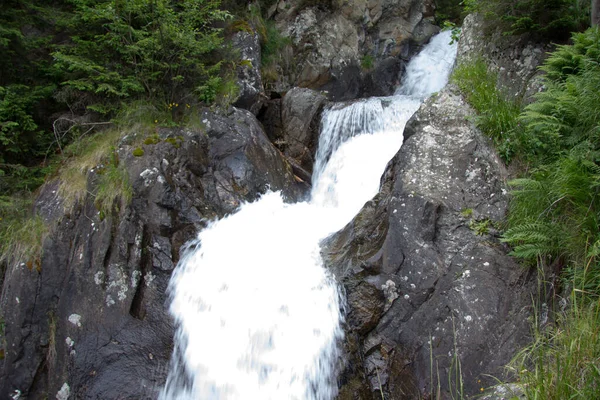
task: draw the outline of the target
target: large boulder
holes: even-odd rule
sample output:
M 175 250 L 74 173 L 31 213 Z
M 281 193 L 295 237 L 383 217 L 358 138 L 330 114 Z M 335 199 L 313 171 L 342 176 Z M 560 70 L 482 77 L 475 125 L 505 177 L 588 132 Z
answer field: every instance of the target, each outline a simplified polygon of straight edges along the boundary
M 97 210 L 94 200 L 102 167 L 94 168 L 88 175 L 87 196 L 64 214 L 57 181 L 46 184 L 35 207 L 51 226 L 50 233 L 44 242 L 40 268 L 27 268 L 27 259 L 7 270 L 0 303 L 5 326 L 5 356 L 0 365 L 0 399 L 25 398 L 155 399 L 167 376 L 174 330 L 171 319 L 166 310 L 167 288 L 171 274 L 180 257 L 180 249 L 209 221 L 234 211 L 241 202 L 254 200 L 267 190 L 280 190 L 293 202 L 303 195 L 290 166 L 270 142 L 252 113 L 234 108 L 229 116 L 225 116 L 206 111 L 200 116 L 204 129 L 160 129 L 157 143 L 143 145 L 143 156 L 124 140 L 116 151 L 131 183 L 133 195 L 129 205 L 116 200 L 109 212 Z
M 495 377 L 503 379 L 505 372 L 503 368 L 528 337 L 532 284 L 525 271 L 507 255 L 508 250 L 499 240 L 496 227 L 506 214 L 508 198 L 504 183 L 506 172 L 486 140 L 470 121 L 472 111 L 454 87 L 449 87 L 427 101 L 409 122 L 403 147 L 389 164 L 383 177 L 380 193 L 342 230 L 324 242 L 323 257 L 345 287 L 347 302 L 346 368 L 341 377 L 343 384 L 339 398 L 384 398 L 403 399 L 426 398 L 434 394 L 439 383 L 442 398 L 448 398 L 462 384 L 466 395 L 478 394 L 481 388 L 495 384 Z

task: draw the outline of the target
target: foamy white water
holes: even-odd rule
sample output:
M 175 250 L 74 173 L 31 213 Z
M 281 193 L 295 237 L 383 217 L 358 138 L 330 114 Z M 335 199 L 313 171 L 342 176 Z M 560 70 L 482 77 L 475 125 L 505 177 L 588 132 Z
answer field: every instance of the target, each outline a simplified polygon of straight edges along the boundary
M 302 399 L 329 400 L 337 395 L 336 371 L 340 356 L 338 345 L 343 336 L 340 293 L 333 277 L 324 269 L 319 250 L 319 241 L 343 227 L 378 190 L 380 177 L 387 163 L 400 148 L 404 126 L 427 94 L 422 87 L 425 83 L 429 94 L 442 88 L 447 81 L 457 46 L 450 46 L 450 33 L 441 33 L 408 66 L 411 75 L 406 77 L 399 95 L 385 98 L 373 98 L 349 104 L 338 104 L 324 113 L 310 202 L 285 204 L 279 193 L 267 193 L 256 202 L 242 205 L 237 213 L 210 224 L 188 248 L 174 272 L 170 285 L 172 300 L 170 309 L 177 325 L 171 371 L 160 399 L 274 399 Z

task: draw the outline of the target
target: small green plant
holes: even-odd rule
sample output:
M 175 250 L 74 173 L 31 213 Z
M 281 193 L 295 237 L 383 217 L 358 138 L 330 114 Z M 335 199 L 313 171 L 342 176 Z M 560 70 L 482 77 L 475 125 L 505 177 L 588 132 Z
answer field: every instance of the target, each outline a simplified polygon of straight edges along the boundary
M 366 55 L 364 55 L 361 60 L 361 67 L 365 70 L 370 70 L 373 68 L 374 62 L 374 57 L 368 54 Z
M 487 235 L 489 233 L 489 229 L 491 225 L 491 220 L 487 218 L 479 220 L 472 219 L 469 223 L 469 227 L 476 235 L 481 236 Z
M 132 155 L 136 157 L 142 157 L 144 155 L 144 151 L 141 147 L 137 147 L 132 151 Z
M 442 30 L 446 31 L 449 30 L 451 31 L 451 40 L 450 44 L 453 44 L 458 42 L 460 38 L 461 30 L 459 26 L 458 26 L 453 22 L 447 20 L 442 23 Z

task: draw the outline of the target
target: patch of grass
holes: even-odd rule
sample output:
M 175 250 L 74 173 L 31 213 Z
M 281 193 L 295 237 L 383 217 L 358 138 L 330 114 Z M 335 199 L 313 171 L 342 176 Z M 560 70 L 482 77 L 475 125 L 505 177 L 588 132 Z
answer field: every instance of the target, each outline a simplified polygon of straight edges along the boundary
M 127 170 L 123 167 L 119 165 L 118 159 L 113 151 L 111 162 L 103 169 L 98 171 L 99 176 L 95 200 L 95 207 L 105 215 L 109 214 L 115 204 L 115 200 L 120 199 L 120 208 L 117 204 L 117 211 L 124 206 L 128 205 L 131 200 L 133 193 Z
M 30 197 L 19 197 L 15 196 L 11 197 L 2 196 L 0 199 L 0 264 L 11 268 L 17 264 L 23 263 L 30 269 L 40 270 L 41 266 L 42 245 L 44 239 L 48 232 L 48 227 L 40 216 L 31 216 L 31 209 L 32 203 Z M 1 275 L 4 276 L 4 270 Z
M 505 95 L 497 89 L 497 74 L 489 72 L 487 64 L 483 59 L 479 57 L 470 62 L 459 65 L 453 72 L 452 81 L 458 86 L 468 102 L 478 112 L 474 122 L 479 129 L 494 141 L 499 153 L 505 161 L 509 162 L 518 150 L 519 140 L 516 129 L 518 122 L 518 118 L 521 110 L 520 104 L 511 100 L 507 100 Z
M 183 143 L 183 138 L 179 136 L 180 137 L 169 137 L 165 139 L 165 143 L 166 142 L 170 144 L 174 147 L 176 148 L 180 148 L 182 141 Z
M 557 314 L 555 323 L 542 327 L 536 322 L 533 333 L 533 342 L 519 353 L 511 363 L 512 369 L 518 377 L 527 399 L 543 399 L 548 400 L 579 399 L 584 400 L 597 398 L 600 391 L 600 304 L 598 300 L 590 303 L 581 300 L 582 296 L 575 291 L 572 297 L 573 303 L 570 309 Z
M 259 7 L 254 6 L 250 7 L 248 18 L 252 23 L 260 37 L 261 53 L 261 74 L 265 85 L 276 81 L 279 77 L 277 65 L 282 63 L 282 55 L 286 53 L 284 50 L 292 44 L 291 39 L 282 35 L 277 28 L 275 22 L 264 18 Z
M 65 200 L 65 207 L 68 208 L 75 202 L 80 200 L 87 194 L 86 190 L 87 184 L 87 175 L 90 170 L 94 168 L 100 167 L 107 162 L 113 148 L 121 137 L 121 132 L 116 129 L 102 132 L 86 137 L 74 142 L 65 149 L 65 154 L 69 156 L 59 173 L 61 183 L 59 189 L 61 195 Z
M 144 151 L 141 147 L 137 147 L 132 151 L 132 155 L 136 157 L 142 157 L 144 155 Z

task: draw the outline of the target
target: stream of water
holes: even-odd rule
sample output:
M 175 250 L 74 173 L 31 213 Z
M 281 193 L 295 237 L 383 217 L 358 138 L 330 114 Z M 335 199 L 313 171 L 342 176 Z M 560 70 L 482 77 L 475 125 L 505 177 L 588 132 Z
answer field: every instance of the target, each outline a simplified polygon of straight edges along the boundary
M 343 300 L 335 280 L 324 267 L 320 256 L 319 242 L 348 223 L 366 202 L 378 192 L 380 178 L 388 162 L 400 148 L 405 124 L 426 97 L 446 84 L 456 53 L 456 45 L 450 45 L 450 32 L 441 32 L 409 64 L 401 86 L 393 97 L 367 99 L 347 104 L 337 104 L 324 111 L 310 201 L 287 205 L 278 192 L 269 192 L 255 202 L 242 205 L 237 213 L 212 223 L 198 234 L 197 240 L 191 243 L 175 270 L 170 285 L 171 301 L 170 309 L 177 326 L 171 370 L 160 397 L 164 400 L 285 399 L 330 400 L 337 395 L 336 374 L 340 359 L 339 344 L 343 337 L 341 305 Z

